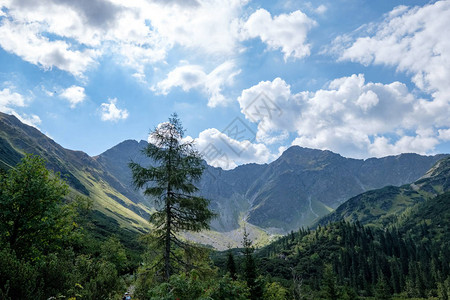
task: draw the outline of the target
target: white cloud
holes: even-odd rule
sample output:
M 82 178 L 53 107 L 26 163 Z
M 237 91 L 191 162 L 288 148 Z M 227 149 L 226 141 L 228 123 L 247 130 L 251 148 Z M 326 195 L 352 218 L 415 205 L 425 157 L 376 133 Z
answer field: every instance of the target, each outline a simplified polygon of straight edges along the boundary
M 248 1 L 232 0 L 198 0 L 196 5 L 189 6 L 176 4 L 168 4 L 163 1 L 144 4 L 138 1 L 136 5 L 134 2 L 126 1 L 127 5 L 135 5 L 141 13 L 140 17 L 149 20 L 154 28 L 156 33 L 170 45 L 177 44 L 187 48 L 199 50 L 204 53 L 216 55 L 227 55 L 235 53 L 238 47 L 238 40 L 237 40 L 239 25 L 238 18 L 244 5 Z
M 85 90 L 83 87 L 73 85 L 62 92 L 60 96 L 64 98 L 70 102 L 70 104 L 71 108 L 75 108 L 76 105 L 83 102 L 84 101 L 86 97 Z
M 306 43 L 307 33 L 317 23 L 299 10 L 293 12 L 289 14 L 281 14 L 272 18 L 271 14 L 267 11 L 263 9 L 259 9 L 250 16 L 243 26 L 243 33 L 244 39 L 253 38 L 260 38 L 262 42 L 266 43 L 270 49 L 275 50 L 280 49 L 284 54 L 285 61 L 290 57 L 295 58 L 302 58 L 310 55 L 310 45 Z
M 403 152 L 416 152 L 423 153 L 430 152 L 438 144 L 437 129 L 432 125 L 424 125 L 423 121 L 419 116 L 424 100 L 418 99 L 410 93 L 405 85 L 399 82 L 395 82 L 388 84 L 366 82 L 364 76 L 361 74 L 340 78 L 332 81 L 327 88 L 312 92 L 292 93 L 290 87 L 284 80 L 277 78 L 271 82 L 264 81 L 248 89 L 244 90 L 238 100 L 243 114 L 251 121 L 258 124 L 257 140 L 265 142 L 272 137 L 276 138 L 280 136 L 287 138 L 286 132 L 297 133 L 293 144 L 307 147 L 332 150 L 346 156 L 355 157 L 381 156 Z M 413 132 L 408 136 L 403 132 Z
M 324 14 L 327 10 L 328 9 L 327 6 L 326 6 L 322 4 L 320 5 L 315 9 L 316 13 L 320 14 Z
M 86 49 L 81 51 L 72 49 L 72 45 L 63 40 L 51 40 L 41 34 L 43 30 L 40 25 L 36 23 L 26 24 L 3 19 L 0 26 L 0 46 L 5 50 L 20 56 L 23 60 L 42 67 L 47 70 L 55 67 L 68 72 L 76 76 L 81 77 L 88 67 L 94 63 L 95 59 L 98 55 L 98 51 L 90 49 Z
M 115 122 L 128 118 L 129 114 L 127 110 L 125 109 L 119 109 L 116 105 L 117 101 L 116 97 L 112 99 L 108 99 L 109 103 L 102 103 L 100 107 L 101 111 L 101 120 L 104 121 L 110 121 Z
M 32 126 L 37 127 L 41 122 L 40 118 L 36 115 L 19 114 L 15 111 L 14 107 L 25 107 L 27 102 L 25 98 L 21 94 L 14 92 L 9 88 L 5 88 L 2 90 L 0 90 L 0 111 L 9 114 L 16 116 L 19 120 L 28 125 Z
M 373 142 L 369 147 L 369 152 L 373 155 L 379 157 L 388 155 L 392 155 L 402 153 L 414 153 L 425 154 L 435 147 L 439 143 L 438 139 L 435 134 L 432 130 L 417 130 L 415 136 L 403 136 L 398 140 L 394 142 L 385 137 L 376 137 Z
M 439 129 L 438 132 L 438 136 L 440 140 L 446 141 L 450 141 L 450 129 Z
M 208 74 L 204 71 L 202 66 L 196 65 L 186 65 L 178 67 L 171 71 L 167 76 L 167 78 L 157 84 L 153 89 L 162 94 L 167 95 L 172 88 L 179 87 L 184 91 L 189 91 L 192 89 L 197 89 L 208 96 L 208 106 L 213 107 L 226 104 L 227 100 L 222 93 L 223 88 L 232 84 L 234 77 L 241 71 L 236 69 L 235 63 L 232 61 L 227 61 L 217 67 Z
M 177 131 L 175 126 L 172 123 L 168 122 L 164 122 L 157 125 L 158 135 L 160 135 L 160 134 L 168 139 L 173 138 L 177 139 L 178 141 L 182 141 L 183 139 L 181 134 Z M 164 147 L 164 143 L 161 144 L 161 140 L 157 135 L 155 136 L 154 132 L 151 132 L 148 137 L 147 139 L 148 143 L 151 143 L 159 147 Z M 188 138 L 187 140 L 191 141 L 192 139 Z
M 405 6 L 398 7 L 385 16 L 385 20 L 378 24 L 369 24 L 370 31 L 365 33 L 356 39 L 350 36 L 341 36 L 336 40 L 334 49 L 339 55 L 341 60 L 348 60 L 367 65 L 376 64 L 396 67 L 398 71 L 405 72 L 410 75 L 413 83 L 421 90 L 431 95 L 432 99 L 419 101 L 416 108 L 417 112 L 416 117 L 420 119 L 423 126 L 450 126 L 450 85 L 448 84 L 450 76 L 450 35 L 446 34 L 450 25 L 450 1 L 438 1 L 423 7 L 409 8 Z
M 12 92 L 10 88 L 5 88 L 2 90 L 0 90 L 0 110 L 4 112 L 9 113 L 8 111 L 11 111 L 11 106 L 25 107 L 25 101 L 24 97 L 20 94 L 16 92 Z
M 207 55 L 216 58 L 233 55 L 239 51 L 239 17 L 246 0 L 202 0 L 186 2 L 172 1 L 164 1 L 84 0 L 80 1 L 60 0 L 38 1 L 9 1 L 3 0 L 1 5 L 6 9 L 2 12 L 5 16 L 0 23 L 0 45 L 6 50 L 19 56 L 24 60 L 48 70 L 55 66 L 80 78 L 88 68 L 95 65 L 97 59 L 103 54 L 113 54 L 118 63 L 132 66 L 139 74 L 144 74 L 145 66 L 157 62 L 162 62 L 173 47 L 178 45 L 189 50 L 193 50 L 201 57 Z
M 237 140 L 232 138 L 226 134 L 214 128 L 204 130 L 200 133 L 198 138 L 195 139 L 195 145 L 204 158 L 210 165 L 224 169 L 231 169 L 239 165 L 247 163 L 267 163 L 273 160 L 275 157 L 265 145 L 261 143 L 253 143 L 248 140 Z M 187 137 L 187 139 L 192 139 L 191 137 Z

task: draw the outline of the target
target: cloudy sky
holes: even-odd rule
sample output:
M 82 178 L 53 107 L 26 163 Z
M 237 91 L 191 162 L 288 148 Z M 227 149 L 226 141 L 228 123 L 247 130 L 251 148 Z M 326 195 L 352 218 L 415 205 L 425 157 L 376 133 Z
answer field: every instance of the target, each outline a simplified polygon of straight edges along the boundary
M 362 158 L 377 157 L 408 152 L 427 154 L 450 153 L 450 1 L 349 0 L 283 1 L 216 0 L 46 0 L 0 0 L 0 111 L 15 115 L 23 121 L 38 128 L 64 147 L 96 155 L 126 139 L 146 139 L 150 130 L 176 112 L 183 122 L 188 138 L 194 138 L 208 163 L 228 169 L 248 162 L 265 163 L 273 160 L 290 145 L 331 150 L 347 157 Z

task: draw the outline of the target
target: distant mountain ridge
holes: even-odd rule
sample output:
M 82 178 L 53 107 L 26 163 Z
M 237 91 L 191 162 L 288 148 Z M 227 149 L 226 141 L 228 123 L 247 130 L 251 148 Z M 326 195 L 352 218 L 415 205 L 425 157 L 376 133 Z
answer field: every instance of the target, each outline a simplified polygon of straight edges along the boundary
M 219 235 L 213 233 L 206 238 L 213 240 L 223 240 L 230 232 L 234 232 L 248 222 L 268 233 L 282 233 L 297 229 L 301 226 L 308 226 L 348 199 L 366 191 L 390 185 L 401 185 L 415 181 L 422 176 L 440 159 L 446 155 L 424 156 L 413 154 L 404 154 L 377 159 L 373 158 L 364 160 L 345 158 L 333 152 L 297 147 L 289 147 L 277 160 L 268 164 L 251 164 L 243 165 L 231 170 L 224 170 L 207 165 L 204 175 L 198 185 L 203 196 L 211 199 L 211 206 L 220 216 L 212 222 L 212 227 Z M 140 191 L 134 189 L 131 183 L 131 173 L 127 165 L 131 160 L 147 165 L 151 163 L 149 159 L 143 156 L 140 150 L 147 145 L 146 141 L 127 140 L 93 158 L 82 152 L 65 149 L 34 128 L 23 124 L 16 117 L 0 113 L 0 167 L 9 167 L 15 165 L 25 152 L 39 154 L 48 161 L 48 167 L 59 172 L 66 177 L 71 187 L 79 193 L 88 196 L 94 200 L 95 208 L 118 221 L 120 225 L 133 230 L 149 230 L 147 220 L 152 208 L 151 200 L 144 197 Z
M 42 156 L 47 162 L 47 167 L 61 174 L 67 181 L 74 192 L 90 198 L 94 201 L 94 208 L 104 214 L 117 220 L 120 225 L 130 230 L 147 231 L 149 227 L 147 220 L 149 213 L 149 209 L 143 205 L 134 203 L 118 191 L 124 189 L 123 184 L 103 168 L 101 164 L 94 158 L 81 151 L 76 151 L 65 149 L 33 127 L 21 123 L 16 117 L 2 113 L 0 113 L 0 168 L 10 168 L 18 163 L 25 153 L 31 153 Z
M 325 215 L 348 199 L 366 191 L 390 185 L 401 185 L 415 181 L 426 173 L 435 162 L 446 155 L 424 156 L 413 154 L 407 154 L 362 160 L 346 158 L 330 151 L 324 151 L 293 146 L 288 149 L 274 162 L 267 164 L 248 164 L 239 166 L 231 170 L 224 170 L 207 165 L 199 187 L 202 195 L 212 200 L 212 208 L 218 212 L 220 217 L 213 221 L 212 226 L 215 230 L 226 232 L 238 228 L 243 220 L 274 233 L 281 233 L 296 229 L 301 226 L 311 225 L 314 221 Z M 130 160 L 137 161 L 145 165 L 151 164 L 149 160 L 143 157 L 140 150 L 146 146 L 148 142 L 127 140 L 108 150 L 96 157 L 106 170 L 124 182 L 131 183 L 131 174 L 127 165 Z M 130 186 L 125 195 L 133 194 L 132 199 L 148 200 Z
M 428 201 L 436 196 L 450 191 L 450 157 L 447 156 L 435 164 L 424 176 L 412 183 L 401 186 L 387 186 L 383 188 L 365 192 L 350 199 L 341 205 L 333 212 L 319 220 L 318 224 L 324 225 L 328 223 L 337 222 L 343 220 L 350 222 L 359 222 L 363 224 L 370 224 L 374 225 L 385 226 L 393 222 L 402 213 L 407 209 L 420 203 Z

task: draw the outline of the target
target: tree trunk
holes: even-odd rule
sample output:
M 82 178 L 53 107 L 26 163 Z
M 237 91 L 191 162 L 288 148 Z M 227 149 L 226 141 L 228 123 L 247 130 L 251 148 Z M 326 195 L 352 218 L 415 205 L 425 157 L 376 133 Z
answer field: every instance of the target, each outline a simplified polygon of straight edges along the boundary
M 167 192 L 166 205 L 166 227 L 165 240 L 164 265 L 165 263 L 164 270 L 165 274 L 164 275 L 166 281 L 168 282 L 170 278 L 171 268 L 170 262 L 171 240 L 171 235 L 170 237 L 171 231 L 171 199 L 172 195 L 171 188 L 171 175 L 172 165 L 170 154 L 169 154 L 167 174 L 168 174 Z M 169 152 L 170 153 L 172 149 L 170 147 Z
M 171 270 L 170 263 L 170 253 L 171 243 L 170 238 L 171 226 L 171 222 L 170 197 L 169 195 L 166 201 L 166 208 L 167 220 L 166 224 L 165 243 L 165 251 L 164 255 L 165 265 L 165 274 L 164 276 L 166 281 L 169 281 L 170 275 L 170 268 Z

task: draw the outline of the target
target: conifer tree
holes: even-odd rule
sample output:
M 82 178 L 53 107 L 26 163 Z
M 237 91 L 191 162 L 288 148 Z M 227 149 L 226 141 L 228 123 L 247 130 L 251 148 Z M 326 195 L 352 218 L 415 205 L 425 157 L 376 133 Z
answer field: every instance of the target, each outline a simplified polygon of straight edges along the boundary
M 232 252 L 231 249 L 228 251 L 227 260 L 227 269 L 230 274 L 230 277 L 234 280 L 236 280 L 237 279 L 236 268 L 234 257 Z
M 322 282 L 324 294 L 326 299 L 335 300 L 339 299 L 339 294 L 337 284 L 337 280 L 331 265 L 327 264 L 324 271 L 323 278 L 323 282 Z
M 168 121 L 159 125 L 149 134 L 151 141 L 143 151 L 145 155 L 153 160 L 155 166 L 144 167 L 132 161 L 129 165 L 132 171 L 134 185 L 138 188 L 142 188 L 145 195 L 151 197 L 155 200 L 156 212 L 152 214 L 150 220 L 154 227 L 152 234 L 157 246 L 163 249 L 162 259 L 154 264 L 162 265 L 163 277 L 166 282 L 174 272 L 175 264 L 186 264 L 178 250 L 191 251 L 195 247 L 179 239 L 178 232 L 183 231 L 192 231 L 197 232 L 209 228 L 209 221 L 215 216 L 208 208 L 209 200 L 194 194 L 199 190 L 194 183 L 200 179 L 204 169 L 200 154 L 195 149 L 192 141 L 183 141 L 184 130 L 177 114 L 173 114 Z
M 381 299 L 379 300 L 386 299 L 391 299 L 391 294 L 389 290 L 389 287 L 383 274 L 380 274 L 375 289 L 375 295 L 376 299 Z
M 257 280 L 258 275 L 257 273 L 257 269 L 255 260 L 253 256 L 254 249 L 252 241 L 249 237 L 249 235 L 244 226 L 243 242 L 242 243 L 243 247 L 244 263 L 244 277 L 247 283 L 247 285 L 250 291 L 250 299 L 261 299 L 263 293 L 262 288 L 260 284 Z

